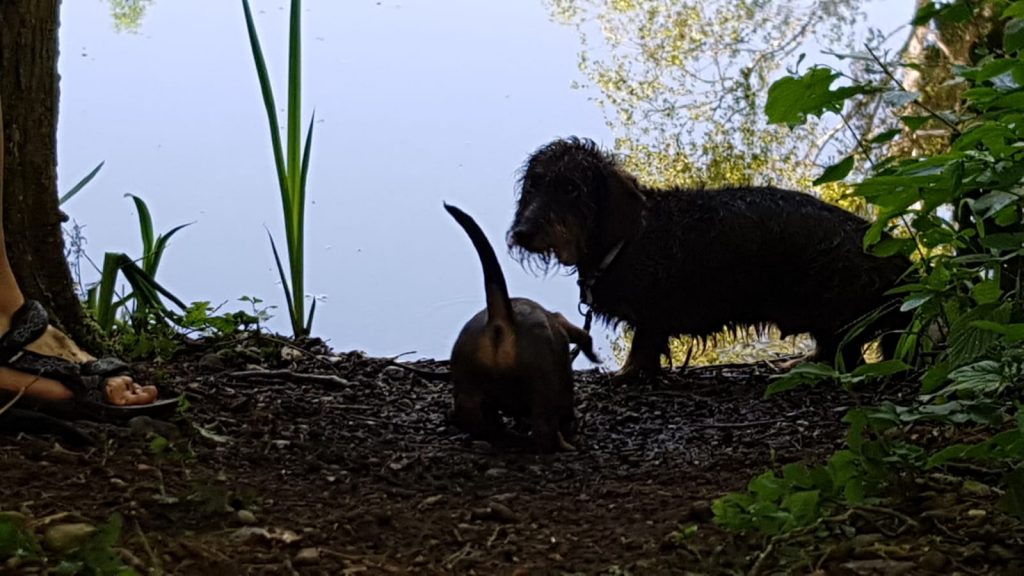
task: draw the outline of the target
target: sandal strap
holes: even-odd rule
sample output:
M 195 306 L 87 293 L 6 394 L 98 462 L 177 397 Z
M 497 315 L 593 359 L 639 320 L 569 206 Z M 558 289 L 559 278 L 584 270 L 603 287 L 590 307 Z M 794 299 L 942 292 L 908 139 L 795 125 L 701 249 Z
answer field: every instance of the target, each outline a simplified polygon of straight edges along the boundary
M 37 340 L 45 333 L 49 323 L 48 313 L 39 301 L 29 299 L 12 315 L 10 326 L 7 332 L 0 336 L 0 365 L 7 365 L 24 350 L 25 346 Z

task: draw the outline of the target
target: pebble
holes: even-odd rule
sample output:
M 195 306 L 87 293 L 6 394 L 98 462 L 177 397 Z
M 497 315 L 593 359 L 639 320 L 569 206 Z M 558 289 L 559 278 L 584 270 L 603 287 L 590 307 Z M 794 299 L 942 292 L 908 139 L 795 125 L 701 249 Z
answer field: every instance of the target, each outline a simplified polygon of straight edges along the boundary
M 52 550 L 59 552 L 67 552 L 82 545 L 97 532 L 97 528 L 91 524 L 85 523 L 69 523 L 65 524 L 57 524 L 49 527 L 44 534 L 44 542 L 46 546 Z
M 257 519 L 254 513 L 245 509 L 237 511 L 236 515 L 238 519 L 242 524 L 251 525 L 256 523 Z
M 938 572 L 942 571 L 945 567 L 947 563 L 947 559 L 944 554 L 936 550 L 929 550 L 920 557 L 917 564 L 922 568 L 929 571 Z
M 222 371 L 226 369 L 226 364 L 220 356 L 214 353 L 209 353 L 202 356 L 199 362 L 199 367 L 207 371 L 214 372 Z
M 320 549 L 313 547 L 308 547 L 300 549 L 293 559 L 293 565 L 298 566 L 311 566 L 319 564 L 320 560 Z

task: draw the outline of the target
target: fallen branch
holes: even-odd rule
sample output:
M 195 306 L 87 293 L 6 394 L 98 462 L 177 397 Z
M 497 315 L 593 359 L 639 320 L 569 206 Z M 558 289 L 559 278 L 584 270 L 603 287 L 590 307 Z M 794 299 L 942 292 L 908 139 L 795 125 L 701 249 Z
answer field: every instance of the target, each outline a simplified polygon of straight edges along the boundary
M 350 384 L 349 381 L 337 376 L 333 375 L 298 373 L 287 369 L 279 369 L 277 370 L 252 370 L 233 372 L 228 374 L 230 377 L 242 379 L 263 379 L 331 385 L 342 386 Z

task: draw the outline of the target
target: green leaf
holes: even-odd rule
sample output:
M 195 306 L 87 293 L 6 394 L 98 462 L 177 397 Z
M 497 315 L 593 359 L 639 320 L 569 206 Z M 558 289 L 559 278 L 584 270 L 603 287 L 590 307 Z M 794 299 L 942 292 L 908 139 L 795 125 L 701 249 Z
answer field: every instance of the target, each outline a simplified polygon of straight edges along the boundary
M 1015 233 L 1005 233 L 991 234 L 979 239 L 980 243 L 986 248 L 998 250 L 1017 250 L 1024 247 L 1024 232 L 1019 232 Z
M 1003 50 L 1009 53 L 1019 50 L 1024 44 L 1024 18 L 1013 18 L 1005 24 L 1003 32 Z
M 993 279 L 988 279 L 977 284 L 972 288 L 971 295 L 973 299 L 980 305 L 997 302 L 1002 294 L 999 282 Z
M 864 85 L 854 85 L 831 90 L 831 84 L 840 77 L 839 73 L 824 67 L 814 67 L 802 76 L 787 76 L 779 79 L 769 87 L 765 109 L 770 124 L 785 124 L 791 127 L 804 123 L 808 115 L 821 116 L 826 112 L 839 112 L 845 100 L 855 95 L 876 92 L 876 88 Z
M 878 362 L 859 366 L 852 372 L 853 376 L 858 377 L 865 376 L 882 377 L 909 370 L 912 368 L 905 363 L 899 360 L 886 360 Z
M 802 386 L 811 386 L 826 381 L 838 380 L 839 373 L 831 367 L 820 363 L 804 363 L 795 367 L 787 374 L 776 378 L 768 387 L 765 393 L 766 397 Z
M 936 16 L 944 7 L 936 6 L 935 2 L 929 1 L 920 6 L 911 21 L 911 26 L 919 26 L 928 22 Z
M 844 179 L 852 170 L 855 164 L 853 155 L 846 157 L 838 163 L 830 166 L 826 167 L 822 175 L 811 183 L 815 186 Z
M 934 294 L 917 294 L 919 295 L 914 295 L 906 299 L 900 307 L 900 312 L 907 312 L 916 309 L 933 298 Z
M 908 255 L 913 252 L 916 247 L 916 243 L 913 239 L 907 238 L 885 238 L 873 247 L 872 253 L 880 257 L 886 257 L 898 254 Z
M 1016 1 L 1007 6 L 1002 13 L 1001 18 L 1004 19 L 1024 16 L 1024 2 Z
M 1012 193 L 997 190 L 985 194 L 973 202 L 972 207 L 973 211 L 978 214 L 987 219 L 1005 207 L 1023 199 L 1019 196 Z
M 820 517 L 819 503 L 820 495 L 819 490 L 797 491 L 788 495 L 782 500 L 781 508 L 790 512 L 792 516 L 791 523 L 787 528 L 795 528 L 809 525 Z
M 59 198 L 59 205 L 62 205 L 68 201 L 84 188 L 88 183 L 92 181 L 105 164 L 105 161 L 99 163 L 96 167 L 67 192 Z
M 144 268 L 150 268 L 148 262 L 152 257 L 154 245 L 154 229 L 150 212 L 147 205 L 142 198 L 129 193 L 125 195 L 133 200 L 137 209 L 141 236 L 142 236 Z
M 902 130 L 898 128 L 887 130 L 871 138 L 868 143 L 874 145 L 886 143 L 892 140 L 897 136 L 901 134 Z
M 900 120 L 912 131 L 916 131 L 925 125 L 928 121 L 933 119 L 929 116 L 900 116 Z

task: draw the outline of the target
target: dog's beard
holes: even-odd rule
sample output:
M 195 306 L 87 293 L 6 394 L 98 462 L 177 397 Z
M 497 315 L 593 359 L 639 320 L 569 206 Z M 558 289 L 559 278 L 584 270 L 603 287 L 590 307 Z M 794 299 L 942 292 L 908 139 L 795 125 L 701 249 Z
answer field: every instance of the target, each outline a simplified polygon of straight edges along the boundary
M 559 224 L 546 224 L 544 238 L 528 248 L 510 241 L 509 247 L 511 255 L 525 268 L 536 274 L 545 275 L 558 268 L 566 268 L 569 273 L 575 271 L 581 252 L 575 241 L 576 234 L 569 227 Z

